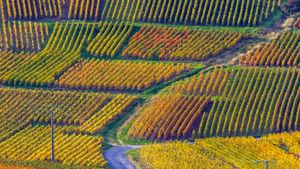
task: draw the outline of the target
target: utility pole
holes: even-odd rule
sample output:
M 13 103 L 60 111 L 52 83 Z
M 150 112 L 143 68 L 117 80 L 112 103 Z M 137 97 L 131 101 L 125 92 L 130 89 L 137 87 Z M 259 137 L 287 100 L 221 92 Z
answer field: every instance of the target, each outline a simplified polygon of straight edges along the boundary
M 255 161 L 256 165 L 258 163 L 265 163 L 266 165 L 266 169 L 269 169 L 269 164 L 272 163 L 276 163 L 276 161 L 264 160 L 257 160 Z
M 51 162 L 54 162 L 55 161 L 54 146 L 54 113 L 55 112 L 51 111 L 51 136 L 52 140 L 51 149 Z

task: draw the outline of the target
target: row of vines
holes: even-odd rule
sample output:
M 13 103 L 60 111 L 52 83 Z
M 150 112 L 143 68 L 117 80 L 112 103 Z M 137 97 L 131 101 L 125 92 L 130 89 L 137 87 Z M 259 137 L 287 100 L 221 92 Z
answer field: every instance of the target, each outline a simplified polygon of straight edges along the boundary
M 89 61 L 85 60 L 79 62 L 65 72 L 58 80 L 58 85 L 65 88 L 86 89 L 106 90 L 131 91 L 140 91 L 169 80 L 171 78 L 181 74 L 182 72 L 190 70 L 183 64 L 178 64 L 176 65 L 160 63 L 135 62 L 113 61 L 101 61 L 91 60 Z
M 99 13 L 101 5 L 101 0 L 80 0 L 82 1 L 76 0 L 70 0 L 70 4 L 68 14 L 68 19 L 85 19 L 83 20 L 92 19 L 97 20 L 99 16 Z
M 41 23 L 33 22 L 25 22 L 16 21 L 12 22 L 8 22 L 3 24 L 0 33 L 0 48 L 5 50 L 22 51 L 29 51 L 33 52 L 42 50 L 45 42 L 48 39 L 49 35 L 48 25 L 46 25 L 40 22 Z
M 254 1 L 244 0 L 241 1 L 237 0 L 230 1 L 226 0 L 214 0 L 210 1 L 206 0 L 197 0 L 193 1 L 189 0 L 155 0 L 151 1 L 143 0 L 114 0 L 110 1 L 106 1 L 101 19 L 114 20 L 121 20 L 151 22 L 171 23 L 180 24 L 210 25 L 237 26 L 256 26 L 260 24 L 274 12 L 281 2 L 277 0 L 252 0 Z
M 78 126 L 79 130 L 77 127 L 73 128 L 74 131 L 83 132 L 83 133 L 100 131 L 102 129 L 110 122 L 119 116 L 132 105 L 134 104 L 136 97 L 124 95 L 113 95 L 101 93 L 68 92 L 59 91 L 55 92 L 50 91 L 36 90 L 8 89 L 5 88 L 0 90 L 1 102 L 1 121 L 3 121 L 0 125 L 0 140 L 7 138 L 16 132 L 22 129 L 26 126 L 32 123 L 50 123 L 50 113 L 51 111 L 55 113 L 54 119 L 56 124 L 61 124 L 69 126 Z
M 214 0 L 210 1 L 206 0 L 197 0 L 193 1 L 189 0 L 155 0 L 151 1 L 143 0 L 107 0 L 103 1 L 99 0 L 70 0 L 69 4 L 65 4 L 68 1 L 62 0 L 2 0 L 6 10 L 5 15 L 9 19 L 40 19 L 48 17 L 56 17 L 60 18 L 93 20 L 122 21 L 136 22 L 134 21 L 167 23 L 176 24 L 210 25 L 235 26 L 258 26 L 264 21 L 272 15 L 280 4 L 281 0 L 235 0 L 231 1 L 225 0 Z
M 194 30 L 186 28 L 170 28 L 166 27 L 154 26 L 147 25 L 142 27 L 139 31 L 132 36 L 129 43 L 122 52 L 122 57 L 135 58 L 149 59 L 168 60 L 179 60 L 203 61 L 215 56 L 219 55 L 227 49 L 229 49 L 237 45 L 242 39 L 246 39 L 248 36 L 244 33 L 237 32 L 224 30 L 220 31 L 208 30 Z
M 136 138 L 165 140 L 178 138 L 201 137 L 226 136 L 255 135 L 285 131 L 296 130 L 300 128 L 299 122 L 300 118 L 300 72 L 296 69 L 273 69 L 232 67 L 227 69 L 220 69 L 216 68 L 212 72 L 202 73 L 187 80 L 183 81 L 171 86 L 170 90 L 170 94 L 164 94 L 158 98 L 154 98 L 152 102 L 145 109 L 140 117 L 134 122 L 127 134 Z M 206 95 L 213 95 L 212 104 L 208 110 L 198 109 L 194 115 L 197 116 L 191 120 L 183 114 L 190 112 L 191 114 L 197 102 L 193 101 L 193 97 L 205 96 Z M 194 128 L 184 135 L 179 134 L 182 130 L 177 129 L 175 123 L 169 123 L 169 119 L 173 119 L 177 122 L 185 120 L 191 123 Z M 166 121 L 172 127 L 164 127 Z M 191 100 L 177 99 L 183 97 Z M 151 133 L 149 130 L 160 131 Z M 168 134 L 172 128 L 170 136 Z M 157 125 L 155 121 L 159 122 Z
M 102 168 L 106 166 L 106 162 L 103 157 L 101 149 L 102 149 L 103 138 L 99 137 L 76 134 L 66 134 L 64 128 L 60 127 L 56 127 L 55 130 L 56 135 L 55 140 L 55 155 L 56 161 L 67 165 L 88 166 Z M 52 138 L 47 136 L 51 135 L 51 128 L 47 126 L 28 126 L 8 139 L 0 143 L 0 157 L 3 159 L 23 161 L 46 161 L 50 162 L 51 154 L 51 148 L 50 143 Z
M 166 140 L 172 138 L 185 138 L 191 136 L 194 127 L 194 123 L 198 120 L 199 115 L 203 114 L 205 110 L 211 101 L 211 96 L 187 96 L 174 94 L 176 95 L 172 95 L 162 96 L 153 100 L 143 113 L 142 115 L 137 118 L 133 125 L 128 132 L 128 135 L 132 137 L 147 139 L 152 140 Z
M 260 65 L 265 66 L 300 66 L 300 31 L 298 30 L 294 30 L 292 31 L 286 31 L 282 33 L 277 37 L 270 42 L 258 48 L 252 52 L 249 52 L 245 58 L 240 59 L 242 64 L 258 66 Z
M 107 57 L 107 56 L 114 57 L 127 39 L 130 35 L 133 29 L 133 25 L 132 24 L 124 23 L 115 23 L 115 24 L 111 22 L 100 22 L 98 25 L 99 31 L 98 33 L 88 45 L 87 49 L 86 50 L 87 52 L 94 56 Z
M 175 142 L 160 144 L 146 145 L 141 148 L 140 153 L 142 163 L 151 168 L 189 168 L 222 169 L 241 168 L 246 169 L 250 169 L 254 168 L 259 169 L 264 169 L 266 164 L 264 163 L 257 163 L 256 161 L 267 159 L 272 162 L 267 165 L 271 168 L 299 168 L 300 163 L 299 158 L 299 147 L 300 135 L 298 131 L 293 133 L 286 133 L 267 136 L 261 138 L 261 141 L 251 137 L 247 138 L 242 137 L 240 138 L 215 138 L 199 140 L 195 140 L 195 144 L 191 144 L 183 142 Z M 283 151 L 283 146 L 285 147 Z
M 57 17 L 61 18 L 63 15 L 63 5 L 65 4 L 65 0 L 36 0 L 2 0 L 4 5 L 4 9 L 6 9 L 6 15 L 8 19 L 19 19 L 17 20 L 28 19 L 33 20 L 45 18 L 50 17 Z
M 56 23 L 53 31 L 46 46 L 43 50 L 29 58 L 25 60 L 19 59 L 18 58 L 17 54 L 12 54 L 13 56 L 8 56 L 12 59 L 16 59 L 16 62 L 9 62 L 15 66 L 11 66 L 9 70 L 6 69 L 6 63 L 2 69 L 7 71 L 4 71 L 1 75 L 0 81 L 4 84 L 13 85 L 36 86 L 47 86 L 52 85 L 57 77 L 64 72 L 71 66 L 75 63 L 80 59 L 80 52 L 83 47 L 91 37 L 94 31 L 95 25 L 84 23 L 71 23 L 67 22 L 62 24 Z

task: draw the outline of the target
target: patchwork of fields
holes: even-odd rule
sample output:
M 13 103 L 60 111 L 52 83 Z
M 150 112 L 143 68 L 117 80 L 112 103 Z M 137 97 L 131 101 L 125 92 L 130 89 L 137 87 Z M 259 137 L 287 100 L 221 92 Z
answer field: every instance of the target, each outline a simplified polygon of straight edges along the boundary
M 127 152 L 128 158 L 118 160 L 131 160 L 136 167 L 145 168 L 239 168 L 243 169 L 264 168 L 258 162 L 269 160 L 271 168 L 300 168 L 300 78 L 300 3 L 289 4 L 285 1 L 271 0 L 111 0 L 0 0 L 0 168 L 23 169 L 42 168 L 48 169 L 69 168 L 115 168 L 104 154 L 112 147 L 138 145 L 138 148 Z M 52 162 L 51 129 L 51 113 L 53 113 L 55 158 Z M 286 14 L 284 6 L 290 7 L 290 13 Z M 291 13 L 296 9 L 299 4 L 299 12 Z

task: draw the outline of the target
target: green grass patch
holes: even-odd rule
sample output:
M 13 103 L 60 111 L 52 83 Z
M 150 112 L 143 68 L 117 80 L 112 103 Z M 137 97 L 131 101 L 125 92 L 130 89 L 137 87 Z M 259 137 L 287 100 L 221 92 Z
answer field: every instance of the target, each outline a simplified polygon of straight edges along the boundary
M 124 127 L 120 132 L 120 135 L 118 136 L 121 141 L 125 144 L 130 145 L 141 145 L 153 143 L 145 139 L 138 139 L 130 137 L 129 138 L 127 134 L 130 128 L 139 115 L 144 111 L 145 107 L 143 108 L 142 108 L 130 122 L 125 126 Z M 149 96 L 147 97 L 145 97 L 144 104 L 149 103 L 149 102 L 151 99 L 151 97 Z
M 180 28 L 178 29 L 189 28 L 195 30 L 209 30 L 220 31 L 224 30 L 236 32 L 251 33 L 258 33 L 264 29 L 263 27 L 236 27 L 218 26 L 210 26 L 192 25 L 183 25 L 173 24 L 155 23 L 150 23 L 136 22 L 135 21 L 134 26 L 141 27 L 144 25 L 162 26 L 174 28 Z
M 112 143 L 120 145 L 120 143 L 118 139 L 117 133 L 120 126 L 135 112 L 137 105 L 139 105 L 143 104 L 145 100 L 142 98 L 138 98 L 138 100 L 131 106 L 130 107 L 126 113 L 122 115 L 114 121 L 112 122 L 108 125 L 102 130 L 98 133 L 97 134 L 97 135 L 104 136 L 105 140 L 106 140 L 104 145 L 103 146 L 104 149 L 108 149 L 112 146 L 108 143 Z
M 132 149 L 134 150 L 130 150 L 126 152 L 126 156 L 129 157 L 134 161 L 138 163 L 142 162 L 141 161 L 139 150 L 140 149 Z

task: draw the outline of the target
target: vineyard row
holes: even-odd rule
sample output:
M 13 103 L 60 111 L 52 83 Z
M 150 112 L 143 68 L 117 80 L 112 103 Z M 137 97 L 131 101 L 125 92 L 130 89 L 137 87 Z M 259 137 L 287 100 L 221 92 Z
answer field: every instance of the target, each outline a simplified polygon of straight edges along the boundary
M 300 72 L 296 69 L 277 69 L 249 68 L 231 67 L 233 68 L 221 69 L 217 68 L 210 72 L 200 74 L 171 86 L 169 90 L 169 94 L 165 93 L 153 99 L 133 124 L 127 135 L 137 138 L 156 140 L 164 140 L 180 138 L 199 137 L 229 136 L 258 135 L 277 132 L 296 130 L 300 128 L 299 122 L 300 118 Z M 199 108 L 199 102 L 193 98 L 207 95 L 214 97 L 206 102 L 210 103 L 207 109 Z M 178 124 L 184 125 L 188 124 L 193 127 L 183 132 L 182 128 L 178 128 Z M 191 118 L 187 114 L 192 114 L 196 117 Z

